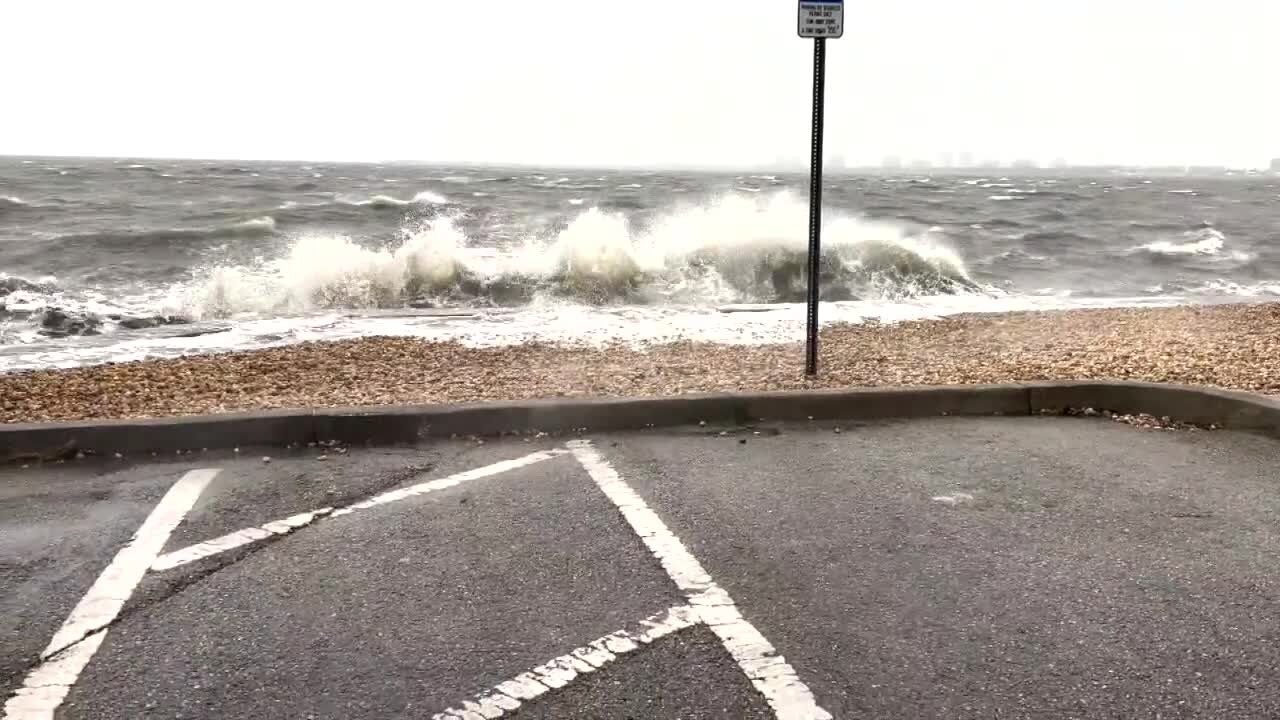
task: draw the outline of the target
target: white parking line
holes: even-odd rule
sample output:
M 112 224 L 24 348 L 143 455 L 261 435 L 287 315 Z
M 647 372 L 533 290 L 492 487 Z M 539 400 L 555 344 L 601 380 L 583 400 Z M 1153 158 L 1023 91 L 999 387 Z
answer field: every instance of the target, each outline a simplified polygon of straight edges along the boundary
M 512 678 L 462 703 L 460 708 L 452 707 L 432 716 L 432 720 L 489 720 L 517 710 L 524 701 L 531 700 L 551 690 L 563 687 L 580 675 L 589 673 L 644 645 L 682 629 L 691 627 L 701 622 L 695 610 L 688 606 L 678 606 L 639 622 L 636 627 L 611 633 Z
M 811 691 L 799 678 L 795 671 L 756 628 L 743 618 L 729 594 L 715 583 L 699 562 L 632 488 L 625 483 L 609 463 L 587 439 L 568 442 L 569 449 L 598 486 L 619 510 L 677 586 L 683 591 L 703 622 L 707 623 L 756 688 L 763 694 L 779 720 L 830 720 L 832 716 L 818 705 Z
M 360 510 L 383 505 L 459 485 L 465 482 L 514 470 L 565 454 L 567 450 L 553 449 L 534 453 L 515 459 L 502 461 L 449 476 L 389 491 L 336 510 L 327 507 L 296 515 L 260 526 L 242 529 L 217 538 L 199 543 L 161 555 L 151 565 L 152 570 L 161 571 L 171 569 L 277 535 L 286 534 L 325 517 L 335 518 Z
M 108 625 L 113 622 L 178 524 L 182 521 L 208 484 L 219 473 L 215 468 L 189 471 L 171 487 L 126 546 L 119 551 L 72 611 L 41 656 L 42 662 L 26 676 L 23 686 L 5 703 L 3 719 L 11 720 L 50 720 L 76 680 L 105 638 Z
M 28 674 L 23 685 L 5 704 L 1 717 L 7 720 L 51 720 L 80 674 L 92 658 L 105 638 L 107 630 L 100 630 L 65 649 L 54 657 L 42 662 Z
M 206 541 L 172 552 L 159 556 L 151 566 L 154 571 L 166 570 L 277 535 L 287 534 L 333 512 L 333 508 L 327 507 L 312 511 L 298 514 L 257 527 L 246 528 L 212 540 Z

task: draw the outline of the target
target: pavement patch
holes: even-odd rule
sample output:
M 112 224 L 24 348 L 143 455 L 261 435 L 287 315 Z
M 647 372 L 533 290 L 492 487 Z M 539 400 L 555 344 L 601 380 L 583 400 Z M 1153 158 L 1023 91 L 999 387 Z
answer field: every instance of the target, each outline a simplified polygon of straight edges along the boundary
M 172 486 L 131 539 L 119 552 L 78 603 L 41 655 L 41 663 L 29 673 L 23 685 L 3 706 L 7 720 L 40 720 L 52 716 L 107 635 L 109 625 L 114 621 L 175 527 L 180 523 L 208 484 L 219 472 L 215 469 L 199 469 L 188 472 Z
M 140 466 L 106 462 L 82 462 L 0 472 L 0 700 L 0 704 L 21 685 L 26 674 L 40 662 L 40 654 L 72 609 L 177 479 L 191 466 L 150 465 Z
M 546 694 L 521 706 L 516 720 L 562 720 L 568 718 L 588 718 L 595 720 L 772 720 L 775 715 L 760 693 L 756 691 L 720 643 L 719 638 L 704 625 L 698 625 L 660 639 L 645 648 L 578 680 L 557 692 Z
M 563 451 L 538 451 L 519 458 L 501 461 L 448 476 L 386 491 L 365 499 L 340 507 L 326 506 L 295 514 L 253 527 L 244 528 L 222 536 L 173 550 L 156 559 L 151 569 L 159 571 L 168 570 L 264 540 L 289 534 L 314 522 L 327 518 L 335 518 L 433 492 L 453 487 L 472 480 L 513 471 L 531 464 L 553 458 Z
M 300 448 L 271 450 L 271 462 L 264 464 L 261 453 L 209 453 L 198 457 L 204 466 L 222 468 L 222 473 L 201 498 L 184 523 L 174 533 L 167 552 L 246 528 L 261 526 L 296 514 L 324 507 L 341 507 L 394 488 L 415 482 L 425 474 L 448 475 L 552 446 L 503 440 L 491 442 L 440 442 L 414 447 L 352 448 L 341 454 L 335 448 Z
M 678 606 L 640 621 L 634 627 L 615 631 L 552 659 L 499 684 L 495 687 L 432 716 L 434 720 L 470 720 L 478 715 L 484 718 L 496 718 L 520 709 L 521 703 L 538 698 L 551 690 L 564 688 L 576 679 L 603 668 L 618 659 L 670 634 L 695 625 L 700 622 L 695 610 L 688 606 Z
M 486 687 L 494 687 L 557 656 L 684 601 L 575 461 L 563 456 L 446 489 L 317 523 L 163 596 L 120 620 L 68 698 L 65 718 L 168 716 L 269 717 L 281 714 L 352 720 L 441 712 Z M 163 586 L 170 573 L 151 574 L 146 582 Z
M 1036 417 L 841 423 L 774 423 L 729 434 L 705 427 L 634 433 L 560 444 L 515 441 L 439 443 L 416 448 L 358 450 L 341 457 L 226 458 L 168 541 L 145 529 L 131 545 L 128 537 L 191 464 L 68 463 L 0 484 L 0 579 L 18 578 L 18 593 L 0 599 L 16 615 L 0 621 L 0 678 L 9 694 L 34 666 L 17 718 L 48 717 L 51 699 L 62 719 L 115 717 L 305 717 L 367 720 L 405 716 L 455 720 L 498 717 L 735 718 L 1116 716 L 1261 717 L 1280 714 L 1280 697 L 1265 680 L 1280 670 L 1273 578 L 1280 574 L 1274 439 L 1239 433 L 1142 433 L 1080 418 Z
M 839 434 L 795 426 L 776 438 L 739 444 L 731 438 L 693 438 L 647 433 L 611 437 L 613 463 L 737 600 L 744 615 L 782 649 L 821 704 L 838 717 L 1146 717 L 1271 717 L 1280 712 L 1280 694 L 1262 679 L 1280 671 L 1279 601 L 1274 590 L 1280 562 L 1275 518 L 1280 512 L 1275 476 L 1276 440 L 1244 433 L 1139 433 L 1112 423 L 1065 418 L 990 418 L 865 425 Z
M 598 450 L 588 440 L 576 440 L 568 443 L 573 455 L 587 471 L 600 489 L 618 509 L 679 589 L 684 593 L 703 621 L 708 624 L 751 682 L 764 696 L 780 720 L 829 720 L 831 716 L 817 704 L 810 690 L 764 635 L 742 616 L 729 594 L 714 581 L 701 564 L 663 522 L 625 482 Z

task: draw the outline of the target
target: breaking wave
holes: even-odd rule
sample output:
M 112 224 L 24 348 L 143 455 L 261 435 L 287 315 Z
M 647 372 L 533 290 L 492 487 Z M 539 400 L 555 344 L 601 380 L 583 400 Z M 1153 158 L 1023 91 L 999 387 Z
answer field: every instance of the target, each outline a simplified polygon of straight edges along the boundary
M 388 195 L 380 194 L 364 199 L 344 197 L 338 197 L 338 203 L 363 207 L 372 207 L 376 209 L 389 208 L 401 208 L 413 205 L 441 205 L 448 204 L 449 200 L 442 195 L 429 191 L 422 191 L 409 200 L 404 200 Z
M 595 208 L 579 214 L 550 239 L 533 239 L 499 250 L 472 243 L 448 216 L 403 233 L 398 244 L 371 248 L 339 235 L 305 235 L 297 238 L 282 257 L 250 265 L 207 268 L 194 283 L 179 288 L 183 310 L 197 318 L 227 317 L 243 313 L 271 313 L 332 308 L 453 307 L 513 306 L 558 299 L 584 303 L 671 303 L 702 305 L 735 302 L 771 303 L 803 301 L 805 291 L 807 204 L 787 193 L 765 198 L 730 196 L 708 205 L 673 211 L 637 228 L 622 215 Z M 985 291 L 970 277 L 962 259 L 935 232 L 913 235 L 897 225 L 834 215 L 825 219 L 822 261 L 823 297 L 830 300 L 891 299 Z
M 219 232 L 226 234 L 237 234 L 242 233 L 255 234 L 257 233 L 268 234 L 275 231 L 276 227 L 276 221 L 270 216 L 262 216 L 220 228 L 215 229 L 215 235 Z
M 1199 229 L 1185 232 L 1182 236 L 1182 242 L 1159 240 L 1131 248 L 1131 252 L 1145 253 L 1151 260 L 1159 262 L 1189 262 L 1208 263 L 1218 267 L 1228 264 L 1242 265 L 1250 263 L 1257 257 L 1253 252 L 1227 249 L 1227 237 L 1221 231 L 1208 227 L 1203 227 Z
M 8 275 L 0 271 L 0 300 L 16 296 L 20 297 L 25 294 L 30 295 L 50 295 L 58 291 L 55 278 L 47 277 L 36 280 L 31 280 L 18 276 Z
M 6 196 L 0 195 L 0 216 L 12 212 L 18 212 L 29 207 L 28 203 L 22 199 L 16 196 Z
M 1226 236 L 1219 231 L 1211 228 L 1205 228 L 1183 234 L 1184 242 L 1176 242 L 1165 240 L 1155 241 L 1138 246 L 1134 249 L 1162 255 L 1217 255 L 1225 246 Z
M 53 277 L 46 277 L 35 280 L 0 272 L 0 321 L 6 321 L 18 318 L 27 318 L 38 313 L 56 299 L 61 291 Z

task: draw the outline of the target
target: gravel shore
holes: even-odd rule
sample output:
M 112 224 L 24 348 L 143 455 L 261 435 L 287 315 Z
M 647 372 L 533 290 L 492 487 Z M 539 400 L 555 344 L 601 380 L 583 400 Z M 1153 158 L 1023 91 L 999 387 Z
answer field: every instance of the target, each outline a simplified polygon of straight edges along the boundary
M 893 385 L 988 383 L 1056 379 L 1134 379 L 1207 385 L 1280 394 L 1280 303 L 1086 310 L 960 316 L 890 325 L 836 325 L 823 330 L 821 379 L 803 379 L 803 349 L 797 345 L 737 346 L 681 342 L 640 349 L 536 344 L 480 349 L 410 338 L 377 338 L 305 344 L 263 350 L 0 375 L 0 422 L 149 417 L 291 407 L 456 402 L 572 396 L 659 396 L 693 392 Z

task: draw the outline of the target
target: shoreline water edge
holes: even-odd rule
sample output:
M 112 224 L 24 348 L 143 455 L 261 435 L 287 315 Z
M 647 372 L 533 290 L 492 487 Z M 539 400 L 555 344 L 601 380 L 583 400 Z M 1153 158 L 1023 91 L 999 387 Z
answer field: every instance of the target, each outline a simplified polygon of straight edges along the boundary
M 1141 308 L 1109 308 L 961 315 L 896 323 L 833 324 L 822 329 L 822 375 L 809 382 L 802 375 L 803 348 L 795 342 L 754 345 L 682 341 L 641 344 L 527 343 L 483 348 L 411 337 L 375 337 L 302 343 L 270 348 L 57 369 L 21 371 L 0 375 L 0 423 L 177 416 L 275 408 L 474 402 L 584 396 L 653 397 L 688 393 L 854 387 L 996 383 L 1045 380 L 1122 379 L 1202 385 L 1280 395 L 1280 302 Z

